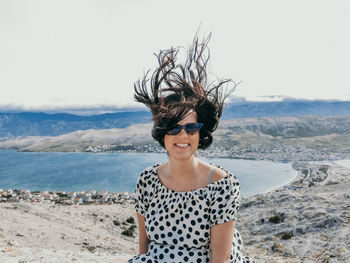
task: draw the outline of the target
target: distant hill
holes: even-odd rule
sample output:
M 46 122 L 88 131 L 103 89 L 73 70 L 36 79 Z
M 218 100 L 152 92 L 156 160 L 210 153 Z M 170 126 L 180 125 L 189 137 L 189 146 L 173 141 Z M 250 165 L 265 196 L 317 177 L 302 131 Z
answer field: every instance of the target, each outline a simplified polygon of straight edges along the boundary
M 279 161 L 302 160 L 333 160 L 350 158 L 350 114 L 349 116 L 331 117 L 306 116 L 292 117 L 269 117 L 223 120 L 214 134 L 214 142 L 206 151 L 200 151 L 200 154 L 209 157 L 225 158 L 264 159 Z M 11 149 L 21 151 L 64 152 L 158 152 L 163 150 L 151 137 L 152 123 L 136 124 L 123 129 L 119 129 L 81 130 L 58 136 L 34 136 L 0 139 L 0 149 Z
M 50 114 L 42 112 L 37 113 L 35 112 L 9 113 L 0 113 L 0 137 L 32 136 L 57 136 L 79 130 L 98 129 L 125 128 L 138 123 L 146 123 L 150 121 L 152 115 L 147 111 L 134 111 L 130 112 L 124 112 L 110 113 L 88 116 L 80 116 L 71 114 L 63 113 Z
M 222 119 L 226 120 L 230 119 L 260 117 L 289 116 L 302 116 L 306 115 L 327 116 L 339 116 L 350 115 L 350 101 L 325 101 L 317 100 L 313 101 L 301 100 L 286 100 L 279 102 L 241 102 L 228 104 L 224 111 Z
M 121 112 L 119 108 L 119 112 L 88 116 L 82 116 L 65 113 L 50 114 L 41 112 L 4 113 L 0 113 L 0 137 L 35 136 L 56 136 L 69 133 L 77 130 L 100 129 L 125 128 L 135 124 L 149 123 L 151 118 L 150 112 L 146 110 L 138 110 L 132 111 L 129 109 Z M 226 120 L 244 118 L 283 116 L 301 116 L 306 115 L 329 116 L 339 116 L 350 115 L 350 102 L 332 101 L 316 101 L 294 100 L 287 100 L 282 102 L 239 102 L 227 104 L 223 114 L 222 120 Z

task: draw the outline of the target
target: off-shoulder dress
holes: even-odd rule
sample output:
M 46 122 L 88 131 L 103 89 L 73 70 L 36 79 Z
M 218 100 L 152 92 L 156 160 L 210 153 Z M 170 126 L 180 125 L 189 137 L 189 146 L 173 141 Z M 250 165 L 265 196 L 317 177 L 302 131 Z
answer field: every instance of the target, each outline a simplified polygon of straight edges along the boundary
M 156 263 L 187 262 L 191 263 L 210 262 L 210 228 L 215 225 L 230 221 L 235 220 L 239 206 L 240 188 L 237 178 L 231 173 L 223 169 L 227 176 L 210 184 L 210 178 L 207 187 L 183 192 L 179 192 L 169 189 L 160 181 L 157 172 L 157 168 L 162 164 L 156 164 L 154 166 L 144 169 L 138 177 L 136 188 L 135 210 L 145 217 L 145 224 L 147 236 L 150 240 L 147 253 L 137 255 L 127 261 L 129 263 Z M 230 258 L 230 263 L 255 263 L 252 259 L 242 254 L 242 249 L 243 243 L 239 232 L 235 228 L 232 244 L 232 250 Z

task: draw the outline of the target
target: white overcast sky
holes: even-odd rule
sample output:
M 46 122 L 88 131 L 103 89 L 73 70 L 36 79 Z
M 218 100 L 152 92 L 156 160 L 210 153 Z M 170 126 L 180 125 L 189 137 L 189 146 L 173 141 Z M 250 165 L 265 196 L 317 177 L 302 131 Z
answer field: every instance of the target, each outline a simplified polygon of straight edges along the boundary
M 242 81 L 234 95 L 256 101 L 268 96 L 284 96 L 297 98 L 350 100 L 350 2 L 346 0 L 327 1 L 319 0 L 257 0 L 227 1 L 187 0 L 83 0 L 21 0 L 0 0 L 0 108 L 21 107 L 28 110 L 73 107 L 133 106 L 133 84 L 147 69 L 155 66 L 154 52 L 174 46 L 188 46 L 200 25 L 201 34 L 213 33 L 210 45 L 212 60 L 211 69 L 217 76 L 231 78 L 236 81 Z

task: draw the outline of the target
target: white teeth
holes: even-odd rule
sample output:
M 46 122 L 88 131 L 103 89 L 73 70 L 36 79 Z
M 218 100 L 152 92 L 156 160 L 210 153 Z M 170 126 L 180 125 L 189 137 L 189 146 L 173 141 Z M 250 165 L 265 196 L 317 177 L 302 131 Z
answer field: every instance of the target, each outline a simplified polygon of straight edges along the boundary
M 190 144 L 176 144 L 176 146 L 182 147 L 186 147 Z

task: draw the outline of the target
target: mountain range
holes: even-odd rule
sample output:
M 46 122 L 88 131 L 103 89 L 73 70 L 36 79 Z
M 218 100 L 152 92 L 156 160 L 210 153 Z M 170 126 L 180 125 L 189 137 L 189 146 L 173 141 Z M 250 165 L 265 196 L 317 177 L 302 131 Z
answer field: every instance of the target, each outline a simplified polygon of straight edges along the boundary
M 129 108 L 124 111 L 119 109 L 118 112 L 101 114 L 97 115 L 83 116 L 65 113 L 59 113 L 51 114 L 43 112 L 26 112 L 12 113 L 6 112 L 0 113 L 0 138 L 8 138 L 22 136 L 57 136 L 73 132 L 78 130 L 124 128 L 137 124 L 150 123 L 152 116 L 148 110 L 134 109 Z M 223 113 L 222 120 L 263 117 L 286 116 L 302 116 L 306 115 L 327 116 L 341 116 L 350 115 L 350 101 L 322 101 L 318 100 L 314 101 L 300 100 L 287 100 L 279 102 L 250 102 L 244 101 L 227 104 Z

